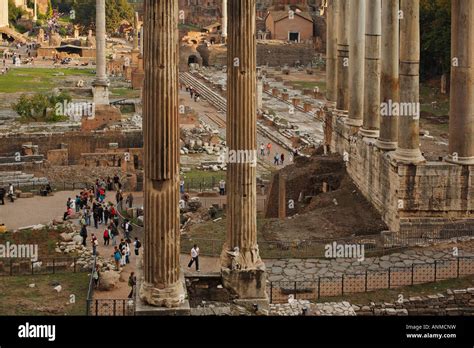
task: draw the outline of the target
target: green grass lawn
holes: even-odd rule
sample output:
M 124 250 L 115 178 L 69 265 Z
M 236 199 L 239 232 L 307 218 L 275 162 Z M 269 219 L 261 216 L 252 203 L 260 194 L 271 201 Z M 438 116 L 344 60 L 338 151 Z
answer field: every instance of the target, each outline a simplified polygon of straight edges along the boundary
M 0 277 L 0 292 L 1 296 L 0 305 L 0 315 L 86 315 L 86 305 L 89 277 L 87 273 L 63 273 L 63 274 L 9 277 Z M 59 294 L 53 288 L 52 284 L 56 282 L 62 286 L 62 290 Z M 30 284 L 35 284 L 34 288 L 29 287 Z
M 140 91 L 129 88 L 125 88 L 121 87 L 122 88 L 112 88 L 111 91 L 111 97 L 117 97 L 126 99 L 130 99 L 139 98 L 140 96 Z
M 321 93 L 325 91 L 326 91 L 326 83 L 323 81 L 319 81 L 315 82 L 311 81 L 294 81 L 293 83 L 302 89 L 314 89 L 315 87 L 319 87 Z
M 0 75 L 0 93 L 42 92 L 47 92 L 56 87 L 61 86 L 61 79 L 67 76 L 94 76 L 93 69 L 65 68 L 12 68 L 7 75 Z M 54 76 L 58 74 L 62 74 L 59 76 Z
M 220 180 L 226 180 L 226 172 L 222 171 L 217 172 L 209 171 L 196 170 L 192 170 L 192 171 L 184 173 L 182 176 L 185 182 L 185 187 L 189 184 L 190 188 L 199 188 L 201 182 L 203 188 L 209 188 L 213 183 L 217 186 Z

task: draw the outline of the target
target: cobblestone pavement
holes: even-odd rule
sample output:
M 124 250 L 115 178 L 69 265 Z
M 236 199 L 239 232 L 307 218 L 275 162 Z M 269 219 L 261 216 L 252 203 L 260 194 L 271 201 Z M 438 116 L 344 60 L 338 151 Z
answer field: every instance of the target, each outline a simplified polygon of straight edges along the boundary
M 407 268 L 417 264 L 433 263 L 437 260 L 453 260 L 457 258 L 453 254 L 453 248 L 446 248 L 446 250 L 438 251 L 418 249 L 420 250 L 411 250 L 401 253 L 396 253 L 380 257 L 368 258 L 361 262 L 354 259 L 298 259 L 276 260 L 265 260 L 267 268 L 269 281 L 313 281 L 320 277 L 338 277 L 343 274 L 356 273 L 364 274 L 367 271 L 381 271 L 396 267 Z M 474 257 L 474 252 L 471 250 L 459 250 L 459 256 L 463 256 Z

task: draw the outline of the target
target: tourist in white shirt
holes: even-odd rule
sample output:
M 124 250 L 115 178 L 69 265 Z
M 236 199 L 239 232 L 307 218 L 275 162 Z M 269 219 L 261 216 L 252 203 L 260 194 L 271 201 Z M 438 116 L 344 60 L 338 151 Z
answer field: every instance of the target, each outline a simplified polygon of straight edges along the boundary
M 188 265 L 188 268 L 191 268 L 192 265 L 195 261 L 196 267 L 196 271 L 199 272 L 200 272 L 199 267 L 199 247 L 195 244 L 193 248 L 191 250 L 191 259 Z

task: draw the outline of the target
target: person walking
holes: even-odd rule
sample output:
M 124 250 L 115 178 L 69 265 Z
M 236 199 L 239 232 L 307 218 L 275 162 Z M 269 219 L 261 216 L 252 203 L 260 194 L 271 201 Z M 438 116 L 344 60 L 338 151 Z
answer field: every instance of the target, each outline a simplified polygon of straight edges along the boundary
M 14 193 L 14 188 L 13 184 L 9 184 L 8 195 L 8 196 L 10 199 L 11 203 L 14 203 L 14 197 L 15 191 Z
M 97 289 L 99 285 L 100 277 L 100 273 L 98 269 L 96 268 L 94 268 L 93 277 L 95 288 Z
M 260 154 L 262 157 L 265 156 L 265 147 L 264 143 L 261 143 L 260 150 Z
M 110 232 L 108 228 L 107 227 L 104 231 L 103 238 L 104 242 L 104 246 L 108 246 L 109 245 L 110 237 Z
M 121 251 L 119 250 L 118 246 L 115 246 L 114 249 L 114 255 L 113 255 L 115 263 L 116 269 L 118 272 L 120 269 L 120 261 L 122 257 Z
M 135 236 L 134 247 L 134 251 L 136 256 L 139 256 L 139 249 L 141 248 L 141 244 L 140 240 L 136 237 Z
M 285 158 L 284 153 L 281 153 L 280 158 L 281 165 L 284 165 L 284 162 Z
M 127 205 L 129 209 L 132 209 L 133 208 L 133 204 L 134 198 L 133 194 L 130 192 L 127 197 L 126 200 L 126 207 Z
M 223 196 L 226 194 L 226 182 L 222 179 L 221 181 L 220 179 L 219 185 L 220 195 Z
M 199 265 L 199 248 L 196 243 L 191 250 L 191 259 L 188 265 L 188 269 L 189 267 L 190 269 L 194 262 L 196 265 L 196 271 L 199 272 L 200 272 Z
M 80 233 L 80 235 L 83 239 L 82 244 L 85 248 L 86 246 L 87 233 L 87 229 L 86 225 L 82 225 Z
M 135 293 L 136 284 L 137 282 L 136 277 L 134 273 L 135 272 L 131 272 L 130 276 L 129 277 L 128 284 L 131 288 L 131 290 L 128 296 L 129 299 L 133 298 L 133 294 Z
M 267 155 L 270 156 L 272 147 L 272 144 L 269 142 L 267 145 Z
M 5 193 L 6 193 L 4 188 L 2 187 L 0 187 L 0 203 L 1 205 L 5 205 L 4 196 L 5 198 Z
M 98 241 L 97 238 L 94 233 L 91 236 L 92 253 L 93 256 L 96 256 L 97 252 Z
M 274 157 L 274 165 L 277 165 L 278 166 L 280 162 L 280 157 L 278 153 L 276 153 Z

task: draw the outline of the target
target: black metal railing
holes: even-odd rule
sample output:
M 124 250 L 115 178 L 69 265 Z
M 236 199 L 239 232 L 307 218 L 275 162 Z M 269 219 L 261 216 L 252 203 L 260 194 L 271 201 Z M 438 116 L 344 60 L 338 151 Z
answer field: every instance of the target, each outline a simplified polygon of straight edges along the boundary
M 36 275 L 41 275 L 63 273 L 69 273 L 87 272 L 89 271 L 88 267 L 84 267 L 80 264 L 78 264 L 78 258 L 44 258 L 39 260 L 33 261 L 31 259 L 9 258 L 4 259 L 0 259 L 0 276 L 13 276 Z

